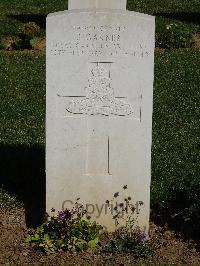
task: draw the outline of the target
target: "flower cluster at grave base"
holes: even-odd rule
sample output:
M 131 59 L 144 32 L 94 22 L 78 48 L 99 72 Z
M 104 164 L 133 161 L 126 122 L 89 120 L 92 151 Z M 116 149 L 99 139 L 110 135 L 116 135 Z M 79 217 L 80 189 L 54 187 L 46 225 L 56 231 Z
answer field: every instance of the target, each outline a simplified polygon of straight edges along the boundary
M 52 210 L 52 216 L 47 218 L 46 222 L 35 230 L 36 231 L 25 240 L 29 243 L 34 247 L 38 248 L 48 253 L 52 253 L 63 250 L 74 251 L 90 250 L 97 249 L 99 246 L 100 239 L 102 232 L 103 227 L 95 222 L 91 222 L 89 219 L 85 220 L 83 218 L 85 212 L 78 210 L 73 209 L 59 212 L 57 216 L 54 215 L 55 210 Z
M 63 250 L 64 251 L 79 251 L 90 250 L 88 251 L 100 250 L 103 252 L 132 252 L 136 255 L 143 256 L 148 256 L 152 254 L 152 249 L 148 242 L 149 238 L 148 234 L 140 230 L 139 228 L 135 226 L 136 219 L 132 217 L 133 211 L 126 219 L 126 226 L 118 228 L 120 218 L 124 220 L 124 215 L 120 215 L 127 210 L 123 207 L 125 203 L 121 203 L 120 208 L 114 208 L 115 214 L 112 213 L 116 226 L 116 231 L 111 235 L 104 231 L 102 226 L 96 222 L 92 222 L 83 206 L 78 203 L 79 199 L 77 201 L 71 210 L 66 209 L 55 214 L 55 210 L 52 210 L 52 216 L 47 215 L 45 223 L 36 229 L 34 233 L 30 234 L 26 240 L 31 246 L 42 250 L 49 254 Z M 112 201 L 106 201 L 111 202 L 119 196 L 118 192 L 114 194 Z M 130 197 L 123 199 L 130 206 Z M 108 240 L 105 242 L 105 237 Z
M 142 232 L 139 228 L 135 228 L 134 230 L 126 227 L 122 227 L 115 231 L 111 240 L 105 245 L 104 250 L 106 252 L 110 252 L 114 253 L 115 252 L 119 253 L 126 252 L 130 252 L 139 257 L 147 257 L 153 255 L 154 251 L 153 249 L 148 242 L 150 239 L 147 233 L 146 232 Z

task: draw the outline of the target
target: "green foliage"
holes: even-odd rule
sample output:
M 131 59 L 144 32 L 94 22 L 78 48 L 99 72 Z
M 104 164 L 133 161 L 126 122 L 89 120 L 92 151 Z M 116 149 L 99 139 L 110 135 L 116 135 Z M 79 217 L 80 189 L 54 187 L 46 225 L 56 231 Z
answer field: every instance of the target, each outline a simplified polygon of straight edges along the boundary
M 154 253 L 154 251 L 152 247 L 147 243 L 145 243 L 145 244 L 140 241 L 136 241 L 135 239 L 129 238 L 124 239 L 118 238 L 120 239 L 115 239 L 110 241 L 105 247 L 104 250 L 105 252 L 114 253 L 121 253 L 125 252 L 132 253 L 136 256 L 139 257 L 149 257 L 153 255 Z
M 21 28 L 21 33 L 19 34 L 20 38 L 15 44 L 14 48 L 17 49 L 30 49 L 35 47 L 36 43 L 36 37 L 41 36 L 43 31 L 40 28 L 35 22 L 30 22 L 23 24 L 23 26 Z
M 200 194 L 200 149 L 199 136 L 200 126 L 199 122 L 200 112 L 200 93 L 199 88 L 200 66 L 200 51 L 195 49 L 189 50 L 182 50 L 157 52 L 155 60 L 155 77 L 153 127 L 152 168 L 151 205 L 153 209 L 166 211 L 174 214 L 184 210 L 186 214 L 194 220 L 199 220 L 200 210 L 199 202 Z M 23 145 L 30 146 L 34 144 L 38 144 L 44 146 L 45 132 L 45 60 L 44 56 L 35 56 L 30 54 L 20 53 L 4 54 L 6 53 L 0 52 L 0 75 L 1 85 L 0 92 L 1 98 L 0 115 L 0 139 L 1 145 L 12 145 L 16 146 Z
M 23 145 L 30 146 L 36 144 L 44 145 L 45 131 L 45 60 L 44 56 L 35 56 L 29 53 L 22 54 L 21 52 L 11 54 L 0 52 L 0 81 L 1 79 L 0 96 L 1 101 L 0 110 L 1 113 L 0 120 L 1 125 L 0 130 L 0 139 L 1 145 Z
M 139 209 L 139 207 L 145 204 L 141 201 L 133 202 L 131 196 L 127 196 L 125 191 L 127 190 L 128 186 L 124 184 L 123 188 L 123 192 L 121 193 L 118 192 L 114 193 L 113 198 L 110 200 L 106 200 L 106 204 L 112 215 L 112 217 L 115 222 L 116 229 L 119 225 L 125 224 L 127 230 L 131 230 L 133 227 L 138 217 Z
M 22 31 L 25 36 L 29 39 L 32 39 L 34 37 L 38 36 L 38 35 L 40 32 L 40 27 L 34 22 L 28 22 L 30 23 L 25 23 L 22 28 Z
M 108 234 L 103 231 L 103 227 L 95 222 L 91 222 L 90 218 L 84 219 L 84 217 L 87 213 L 82 206 L 76 202 L 75 206 L 70 210 L 66 209 L 65 211 L 59 212 L 57 216 L 55 216 L 55 211 L 52 210 L 53 213 L 50 218 L 48 215 L 46 222 L 29 235 L 26 241 L 34 247 L 42 250 L 48 253 L 52 253 L 60 251 L 82 251 L 87 250 L 92 251 L 98 249 L 105 252 L 116 253 L 130 252 L 137 256 L 149 256 L 153 254 L 153 250 L 148 242 L 149 238 L 148 234 L 146 232 L 142 232 L 135 224 L 134 211 L 131 211 L 127 219 L 124 215 L 119 218 L 119 216 L 114 215 L 113 219 L 118 221 L 121 219 L 126 221 L 126 225 L 115 230 L 115 231 L 109 239 L 106 244 L 101 241 L 104 234 Z M 116 212 L 118 213 L 122 213 L 126 212 L 125 208 Z M 118 192 L 114 194 L 114 199 L 118 198 L 119 194 Z M 107 200 L 107 205 L 112 202 Z M 129 204 L 125 206 L 130 206 L 130 201 Z
M 144 13 L 153 14 L 161 13 L 166 12 L 166 13 L 185 12 L 189 13 L 194 12 L 199 12 L 200 10 L 199 0 L 192 0 L 191 1 L 185 0 L 167 0 L 169 1 L 161 0 L 128 0 L 128 9 Z
M 48 253 L 56 252 L 62 250 L 74 251 L 93 250 L 99 248 L 100 239 L 102 234 L 103 227 L 95 222 L 91 222 L 90 220 L 84 220 L 83 217 L 85 212 L 76 207 L 76 208 L 70 211 L 68 210 L 61 212 L 55 217 L 53 214 L 42 226 L 38 227 L 34 233 L 28 237 L 26 241 L 31 244 L 35 247 L 43 250 Z
M 30 43 L 31 47 L 35 48 L 34 47 L 36 46 L 37 42 L 37 38 L 32 38 L 31 40 L 30 38 Z
M 23 23 L 28 22 L 35 21 L 37 25 L 43 24 L 44 29 L 46 14 L 67 9 L 67 0 L 20 0 L 22 1 L 14 0 L 5 0 L 0 2 L 0 35 L 9 35 L 11 36 L 20 34 L 20 29 L 23 25 Z M 161 0 L 128 0 L 128 9 L 144 13 L 158 15 L 163 15 L 160 13 L 166 13 L 171 14 L 172 17 L 181 12 L 185 16 L 185 20 L 189 19 L 197 24 L 197 20 L 193 15 L 193 13 L 197 15 L 200 10 L 199 0 L 190 0 L 192 1 L 184 0 L 171 0 L 167 1 Z M 44 36 L 44 30 L 43 33 Z
M 152 208 L 174 214 L 184 210 L 189 214 L 188 209 L 196 209 L 195 214 L 196 218 L 199 217 L 200 211 L 199 201 L 200 195 L 200 146 L 199 137 L 200 125 L 199 121 L 200 113 L 200 92 L 199 88 L 200 66 L 200 51 L 195 50 L 185 50 L 162 52 L 156 54 L 155 67 L 155 81 L 154 102 L 153 125 L 152 169 L 151 203 Z
M 103 249 L 105 252 L 116 253 L 130 252 L 137 256 L 149 256 L 153 254 L 153 250 L 148 242 L 149 238 L 148 234 L 146 232 L 142 232 L 136 225 L 137 220 L 139 211 L 137 204 L 132 202 L 132 197 L 126 196 L 123 201 L 118 205 L 117 200 L 120 196 L 120 194 L 124 194 L 128 187 L 126 184 L 123 188 L 124 192 L 122 193 L 116 192 L 111 200 L 107 200 L 106 203 L 112 206 L 111 211 L 113 215 L 113 219 L 115 220 L 116 229 L 111 239 L 105 246 Z M 139 206 L 143 206 L 143 202 L 138 201 Z M 135 214 L 137 209 L 137 215 Z M 121 225 L 126 224 L 123 226 Z
M 157 25 L 156 30 L 156 45 L 157 47 L 170 49 L 171 48 L 190 48 L 192 45 L 194 41 L 194 35 L 196 32 L 196 28 L 189 24 L 184 23 L 179 21 L 173 21 L 169 19 L 164 19 L 160 17 L 158 17 L 156 25 Z
M 136 227 L 129 228 L 125 227 L 121 227 L 123 228 L 119 228 L 114 234 L 114 237 L 108 242 L 104 248 L 105 253 L 106 252 L 113 253 L 119 253 L 128 252 L 132 253 L 136 256 L 141 257 L 147 257 L 153 255 L 154 251 L 152 247 L 148 242 L 149 238 L 147 234 Z
M 0 49 L 6 50 L 10 51 L 8 50 L 13 50 L 13 49 L 16 44 L 20 39 L 19 37 L 15 36 L 9 37 L 11 36 L 4 36 L 0 37 Z
M 29 22 L 34 21 L 38 25 L 42 25 L 45 29 L 45 24 L 46 14 L 67 9 L 67 0 L 46 0 L 48 1 L 40 0 L 20 0 L 22 1 L 14 0 L 4 0 L 0 2 L 0 35 L 11 35 L 9 36 L 18 35 L 21 33 L 21 28 L 25 22 Z M 43 33 L 44 36 L 44 30 Z
M 5 210 L 9 210 L 15 208 L 19 208 L 23 206 L 23 204 L 18 200 L 16 196 L 8 194 L 8 193 L 4 188 L 0 188 L 0 208 L 3 208 Z

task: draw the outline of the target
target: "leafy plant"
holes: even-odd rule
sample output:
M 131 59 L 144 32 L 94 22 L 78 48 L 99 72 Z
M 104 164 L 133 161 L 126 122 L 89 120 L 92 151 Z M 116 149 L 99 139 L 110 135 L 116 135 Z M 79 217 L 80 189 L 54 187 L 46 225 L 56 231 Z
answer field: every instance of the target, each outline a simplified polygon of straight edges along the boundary
M 156 46 L 162 48 L 168 49 L 179 48 L 190 48 L 194 42 L 194 37 L 195 31 L 196 29 L 192 26 L 188 24 L 179 21 L 166 19 L 159 17 L 156 24 L 157 25 L 156 30 Z
M 119 238 L 111 240 L 105 247 L 104 250 L 105 252 L 114 253 L 121 253 L 126 252 L 133 253 L 135 256 L 140 257 L 148 257 L 153 255 L 154 253 L 154 251 L 152 247 L 147 243 L 143 243 L 132 238 L 126 238 L 124 239 L 120 238 Z
M 13 50 L 13 49 L 15 45 L 19 40 L 20 38 L 16 36 L 1 36 L 0 39 L 0 49 L 7 50 Z
M 152 250 L 150 246 L 147 242 L 149 238 L 146 232 L 142 232 L 139 228 L 135 226 L 136 219 L 134 215 L 136 208 L 131 202 L 131 197 L 126 197 L 122 203 L 114 207 L 113 219 L 115 220 L 117 228 L 115 232 L 111 236 L 111 238 L 103 244 L 103 227 L 95 222 L 91 222 L 89 216 L 85 221 L 84 216 L 88 213 L 84 210 L 83 205 L 78 204 L 78 198 L 72 210 L 68 210 L 62 211 L 55 215 L 55 210 L 52 210 L 52 216 L 47 216 L 46 221 L 43 225 L 37 228 L 33 233 L 29 235 L 26 241 L 34 247 L 41 249 L 48 253 L 53 253 L 62 250 L 74 251 L 93 250 L 100 249 L 106 252 L 116 252 L 120 253 L 125 252 L 131 252 L 138 256 L 147 256 L 152 254 Z M 106 204 L 112 205 L 111 210 L 116 200 L 119 196 L 119 192 L 114 194 L 112 201 L 106 201 Z M 125 226 L 121 227 L 121 223 L 120 219 L 123 219 L 123 223 L 125 220 Z M 121 214 L 128 213 L 128 208 L 130 208 L 130 214 L 126 215 L 119 215 Z M 124 186 L 123 189 L 126 190 L 128 186 Z M 144 203 L 140 202 L 138 203 L 141 205 Z
M 20 40 L 16 43 L 15 48 L 18 49 L 30 49 L 36 45 L 36 37 L 41 35 L 42 33 L 43 35 L 42 31 L 38 25 L 34 22 L 30 22 L 23 24 L 23 26 L 21 28 Z
M 115 253 L 119 253 L 128 252 L 132 253 L 136 256 L 141 257 L 147 257 L 153 255 L 154 251 L 148 241 L 150 240 L 150 239 L 148 235 L 145 231 L 140 231 L 142 230 L 138 227 L 134 227 L 134 223 L 133 222 L 131 227 L 129 226 L 121 227 L 117 230 L 116 230 L 111 239 L 105 246 L 104 249 L 105 252 Z
M 116 228 L 125 224 L 125 226 L 128 230 L 133 228 L 137 220 L 140 211 L 139 207 L 143 205 L 143 201 L 138 201 L 134 203 L 131 196 L 125 196 L 119 203 L 120 194 L 119 192 L 115 192 L 111 200 L 107 200 L 106 203 L 112 215 L 112 217 L 115 222 L 115 224 Z M 128 188 L 126 184 L 123 188 L 124 192 Z M 124 195 L 126 193 L 123 193 L 123 197 Z
M 32 37 L 34 38 L 30 39 L 30 44 L 32 48 L 36 48 L 37 44 L 37 42 L 38 38 L 36 37 Z
M 141 230 L 136 224 L 139 212 L 138 207 L 143 205 L 142 201 L 135 203 L 132 202 L 132 198 L 129 196 L 124 199 L 124 201 L 119 204 L 115 203 L 116 199 L 120 196 L 119 192 L 114 194 L 112 201 L 107 200 L 107 204 L 115 205 L 114 209 L 113 218 L 115 220 L 115 224 L 117 228 L 113 234 L 111 239 L 105 246 L 103 250 L 106 252 L 116 253 L 131 252 L 135 254 L 133 255 L 140 256 L 149 256 L 153 254 L 153 248 L 148 244 L 149 238 L 148 234 L 144 231 Z M 127 184 L 122 188 L 127 191 Z M 125 226 L 120 226 L 125 223 Z
M 29 23 L 25 23 L 22 28 L 22 31 L 25 36 L 30 39 L 34 38 L 34 37 L 38 36 L 41 30 L 39 26 L 34 22 L 27 22 Z
M 86 213 L 83 208 L 76 205 L 72 210 L 67 210 L 60 212 L 55 217 L 55 211 L 53 210 L 52 216 L 47 218 L 46 222 L 41 226 L 36 229 L 36 231 L 27 238 L 26 242 L 30 243 L 34 247 L 39 248 L 43 250 L 48 253 L 56 252 L 62 250 L 74 251 L 93 250 L 99 248 L 100 240 L 102 233 L 103 227 L 95 222 L 91 222 L 89 219 L 85 220 L 83 218 Z

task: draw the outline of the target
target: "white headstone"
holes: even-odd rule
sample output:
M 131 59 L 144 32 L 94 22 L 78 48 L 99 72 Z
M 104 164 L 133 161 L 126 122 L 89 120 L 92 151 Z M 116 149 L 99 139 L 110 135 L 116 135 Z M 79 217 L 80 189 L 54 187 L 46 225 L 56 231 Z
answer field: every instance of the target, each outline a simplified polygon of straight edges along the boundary
M 140 200 L 145 204 L 139 208 L 138 226 L 147 230 L 149 225 L 151 165 L 152 115 L 154 64 L 154 34 L 155 26 L 154 17 L 134 12 L 119 10 L 125 8 L 125 1 L 107 1 L 96 1 L 70 0 L 69 7 L 74 10 L 50 14 L 47 19 L 47 100 L 46 143 L 47 213 L 52 207 L 59 211 L 63 208 L 70 208 L 77 198 L 87 207 L 90 216 L 112 231 L 115 226 L 111 215 L 105 204 L 106 200 L 110 200 L 115 192 L 120 192 L 119 196 L 116 200 L 120 203 L 129 194 L 135 202 Z M 126 192 L 122 188 L 126 184 L 128 188 Z M 113 9 L 98 9 L 98 7 L 105 8 L 109 7 Z
M 68 10 L 77 9 L 102 8 L 117 9 L 126 10 L 126 6 L 127 0 L 70 0 L 72 1 L 68 1 Z

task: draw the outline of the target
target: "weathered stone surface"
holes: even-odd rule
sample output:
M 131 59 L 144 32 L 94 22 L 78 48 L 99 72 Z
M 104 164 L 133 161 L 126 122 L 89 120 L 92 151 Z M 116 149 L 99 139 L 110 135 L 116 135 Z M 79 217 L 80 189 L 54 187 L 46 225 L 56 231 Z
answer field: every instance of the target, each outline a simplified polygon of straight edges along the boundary
M 126 10 L 126 4 L 127 0 L 70 0 L 72 1 L 68 1 L 68 8 L 69 10 L 76 9 L 80 9 L 97 8 L 102 8 L 117 9 Z
M 46 130 L 47 134 L 46 147 L 47 195 L 47 212 L 53 207 L 57 210 L 68 207 L 72 207 L 72 202 L 76 202 L 77 197 L 88 209 L 91 217 L 104 225 L 110 230 L 114 230 L 114 223 L 105 202 L 112 199 L 114 192 L 120 192 L 115 202 L 121 203 L 125 197 L 130 195 L 134 201 L 142 201 L 145 205 L 137 207 L 140 209 L 138 221 L 140 227 L 148 229 L 150 192 L 152 120 L 153 84 L 154 56 L 154 17 L 138 13 L 119 10 L 97 10 L 89 10 L 67 11 L 50 14 L 47 19 L 47 117 Z M 125 185 L 129 186 L 126 191 L 121 188 Z

